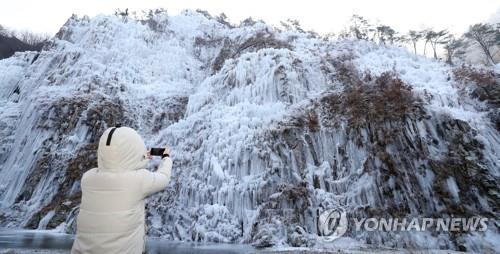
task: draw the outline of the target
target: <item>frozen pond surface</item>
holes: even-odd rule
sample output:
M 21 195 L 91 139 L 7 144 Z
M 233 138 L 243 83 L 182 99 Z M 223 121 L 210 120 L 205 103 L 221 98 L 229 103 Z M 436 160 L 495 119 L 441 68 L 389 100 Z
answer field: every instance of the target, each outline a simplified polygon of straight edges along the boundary
M 431 253 L 444 254 L 463 253 L 449 250 L 427 250 L 417 251 L 390 249 L 359 248 L 351 246 L 348 241 L 336 247 L 328 248 L 311 249 L 305 248 L 290 248 L 258 250 L 248 245 L 236 244 L 193 243 L 168 241 L 156 238 L 149 238 L 147 244 L 147 254 L 161 254 L 165 253 L 174 254 L 243 254 L 251 253 L 268 254 L 333 254 L 345 253 L 366 254 L 370 253 L 386 254 L 405 253 L 403 254 L 418 253 Z M 46 231 L 26 230 L 4 229 L 0 229 L 0 254 L 69 254 L 75 235 L 71 235 Z
M 72 235 L 42 231 L 0 229 L 0 253 L 68 253 L 71 248 L 74 236 Z M 179 254 L 188 254 L 192 253 L 211 254 L 230 254 L 255 253 L 258 251 L 247 245 L 225 244 L 204 244 L 166 241 L 155 238 L 149 238 L 147 244 L 147 254 L 154 254 L 168 253 Z

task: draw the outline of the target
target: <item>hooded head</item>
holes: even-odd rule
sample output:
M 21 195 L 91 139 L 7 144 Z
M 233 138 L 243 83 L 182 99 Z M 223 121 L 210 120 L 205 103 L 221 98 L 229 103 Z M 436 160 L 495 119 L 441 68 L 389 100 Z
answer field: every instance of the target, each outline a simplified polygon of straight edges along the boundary
M 150 159 L 145 158 L 147 151 L 145 144 L 142 138 L 134 129 L 127 127 L 113 127 L 107 129 L 103 134 L 100 139 L 98 147 L 98 168 L 102 170 L 121 171 L 128 171 L 141 169 L 146 167 Z

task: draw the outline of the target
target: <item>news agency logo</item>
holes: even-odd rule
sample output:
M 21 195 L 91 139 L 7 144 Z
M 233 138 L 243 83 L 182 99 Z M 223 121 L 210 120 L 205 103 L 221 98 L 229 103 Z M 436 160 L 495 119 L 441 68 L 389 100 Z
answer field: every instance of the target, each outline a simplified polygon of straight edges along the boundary
M 486 231 L 488 226 L 488 218 L 476 216 L 468 218 L 449 217 L 445 218 L 373 218 L 353 218 L 354 231 L 415 231 L 424 231 L 429 230 L 454 232 L 461 231 L 463 232 Z M 348 220 L 346 212 L 343 208 L 339 208 L 324 210 L 319 216 L 317 221 L 318 225 L 319 235 L 322 236 L 324 241 L 329 242 L 333 241 L 341 237 L 347 232 L 348 226 Z
M 318 219 L 319 232 L 321 236 L 323 236 L 325 241 L 333 241 L 338 238 L 342 236 L 346 233 L 348 225 L 347 214 L 343 208 L 338 208 L 334 209 L 324 210 L 320 215 Z

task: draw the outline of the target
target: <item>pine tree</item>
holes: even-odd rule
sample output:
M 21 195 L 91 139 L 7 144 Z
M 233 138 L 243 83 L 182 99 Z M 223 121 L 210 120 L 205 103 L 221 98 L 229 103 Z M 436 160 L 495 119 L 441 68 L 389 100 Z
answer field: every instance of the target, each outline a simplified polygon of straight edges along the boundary
M 463 35 L 467 38 L 472 41 L 480 47 L 485 55 L 486 59 L 489 64 L 495 64 L 492 51 L 494 46 L 500 46 L 500 33 L 498 25 L 496 27 L 491 24 L 486 24 L 480 23 L 469 27 L 469 30 Z
M 459 50 L 466 47 L 466 42 L 462 39 L 458 39 L 451 36 L 450 38 L 444 46 L 444 48 L 446 51 L 446 63 L 453 65 L 453 57 L 457 56 L 461 56 L 466 52 Z
M 417 53 L 417 44 L 420 39 L 422 39 L 423 35 L 421 31 L 410 30 L 407 35 L 408 36 L 408 40 L 411 41 L 411 42 L 413 46 L 415 56 Z

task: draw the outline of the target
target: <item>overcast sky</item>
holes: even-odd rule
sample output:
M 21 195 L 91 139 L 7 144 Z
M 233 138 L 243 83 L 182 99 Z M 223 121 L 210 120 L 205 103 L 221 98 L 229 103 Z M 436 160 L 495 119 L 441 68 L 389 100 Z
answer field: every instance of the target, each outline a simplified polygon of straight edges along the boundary
M 446 28 L 455 33 L 462 33 L 470 24 L 487 21 L 494 15 L 500 17 L 500 0 L 415 0 L 411 1 L 397 0 L 345 0 L 341 1 L 329 0 L 304 0 L 300 1 L 286 0 L 167 0 L 2 0 L 0 7 L 0 24 L 11 29 L 28 30 L 53 34 L 57 32 L 71 14 L 86 15 L 93 16 L 99 14 L 112 14 L 116 8 L 138 10 L 162 7 L 167 9 L 170 15 L 174 15 L 185 9 L 204 9 L 215 15 L 224 12 L 232 23 L 236 23 L 250 16 L 256 19 L 261 19 L 271 24 L 279 24 L 279 21 L 290 18 L 299 20 L 303 27 L 307 30 L 311 29 L 321 33 L 338 32 L 345 26 L 352 14 L 359 14 L 372 21 L 376 21 L 393 26 L 398 31 L 428 27 L 439 28 Z

